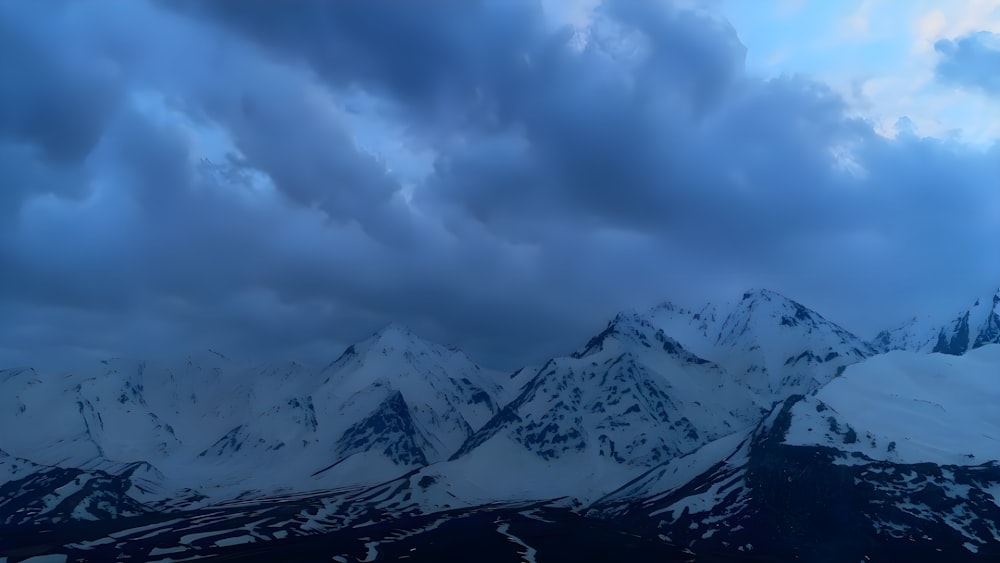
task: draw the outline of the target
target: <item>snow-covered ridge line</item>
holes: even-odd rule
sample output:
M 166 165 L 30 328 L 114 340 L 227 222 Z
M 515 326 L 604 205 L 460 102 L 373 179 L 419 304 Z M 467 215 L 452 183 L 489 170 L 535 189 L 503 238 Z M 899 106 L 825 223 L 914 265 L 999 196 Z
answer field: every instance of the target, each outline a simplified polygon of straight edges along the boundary
M 125 476 L 132 499 L 146 503 L 176 497 L 207 505 L 225 500 L 406 481 L 407 502 L 432 506 L 488 500 L 539 500 L 560 497 L 571 503 L 588 503 L 649 472 L 752 427 L 789 395 L 815 393 L 848 369 L 877 353 L 869 344 L 801 304 L 770 290 L 751 290 L 732 304 L 686 309 L 665 302 L 647 311 L 621 313 L 573 354 L 519 370 L 510 377 L 481 368 L 459 350 L 425 341 L 408 328 L 393 324 L 348 347 L 339 357 L 318 370 L 293 362 L 251 366 L 210 349 L 173 366 L 121 359 L 106 360 L 88 370 L 54 376 L 28 369 L 0 370 L 0 426 L 31 431 L 0 435 L 0 449 L 43 466 L 124 473 L 124 467 L 143 467 Z M 970 347 L 990 334 L 998 296 L 989 316 L 981 307 L 965 315 L 967 327 L 983 325 Z
M 991 293 L 978 297 L 970 307 L 957 313 L 953 318 L 946 321 L 924 317 L 915 317 L 898 327 L 880 332 L 871 343 L 881 352 L 896 350 L 909 350 L 921 352 L 937 352 L 955 355 L 959 355 L 976 348 L 993 343 L 1000 343 L 1000 287 Z

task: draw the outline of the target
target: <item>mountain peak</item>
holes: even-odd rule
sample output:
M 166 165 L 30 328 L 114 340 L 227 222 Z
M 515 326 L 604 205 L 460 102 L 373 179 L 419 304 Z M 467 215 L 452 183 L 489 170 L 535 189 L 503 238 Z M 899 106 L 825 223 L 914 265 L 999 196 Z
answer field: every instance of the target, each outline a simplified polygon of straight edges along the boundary
M 583 349 L 572 354 L 572 357 L 577 358 L 583 357 L 597 350 L 603 349 L 605 341 L 610 337 L 617 337 L 618 341 L 623 338 L 640 341 L 648 346 L 648 339 L 657 330 L 648 321 L 635 311 L 619 312 L 607 325 L 604 330 L 590 339 L 586 344 Z
M 991 298 L 987 298 L 995 309 L 1000 304 L 1000 286 L 998 286 L 995 291 L 993 291 Z
M 423 339 L 412 331 L 407 325 L 394 321 L 387 324 L 369 336 L 364 342 L 372 342 L 387 348 L 396 349 L 409 349 L 415 346 L 428 345 L 433 344 Z
M 795 326 L 801 322 L 808 324 L 814 324 L 819 322 L 832 324 L 818 313 L 794 300 L 774 291 L 765 289 L 746 291 L 736 308 L 738 312 L 741 308 L 749 315 L 763 309 L 776 319 L 780 318 L 781 325 L 788 326 Z
M 659 312 L 670 312 L 685 313 L 689 312 L 686 308 L 668 300 L 657 303 L 649 310 L 654 313 Z
M 776 291 L 764 288 L 751 288 L 744 292 L 741 301 L 762 301 L 785 303 L 789 303 L 802 306 L 792 299 Z
M 393 356 L 399 354 L 406 356 L 444 347 L 425 340 L 418 336 L 406 325 L 396 322 L 391 322 L 364 339 L 348 346 L 339 357 L 328 365 L 327 369 L 343 364 L 356 358 L 368 356 L 377 353 L 382 356 Z
M 410 328 L 408 325 L 395 321 L 391 321 L 371 335 L 381 339 L 386 338 L 418 338 Z
M 959 313 L 953 320 L 937 330 L 936 336 L 915 349 L 926 351 L 933 344 L 932 352 L 960 355 L 972 349 L 993 343 L 1000 343 L 1000 288 L 998 290 L 977 299 L 971 307 Z
M 947 322 L 936 321 L 929 316 L 915 317 L 897 327 L 879 332 L 871 342 L 881 353 L 893 350 L 908 350 L 920 352 L 931 352 L 961 355 L 972 349 L 993 343 L 1000 343 L 1000 286 L 998 288 L 982 295 L 974 301 L 970 307 L 960 311 Z
M 449 361 L 445 358 L 460 358 L 464 363 L 475 364 L 459 347 L 444 344 L 426 339 L 414 332 L 406 325 L 392 321 L 363 341 L 352 346 L 347 350 L 352 350 L 362 356 L 376 354 L 383 356 L 400 356 L 412 362 L 416 357 L 433 357 L 441 361 Z
M 729 350 L 721 354 L 729 359 L 723 363 L 760 395 L 770 400 L 787 393 L 810 391 L 833 377 L 841 366 L 858 361 L 872 353 L 870 346 L 854 335 L 816 312 L 776 292 L 768 290 L 751 290 L 744 293 L 743 298 L 721 324 L 715 344 Z
M 680 342 L 669 336 L 660 328 L 654 325 L 648 317 L 636 312 L 622 312 L 609 322 L 606 328 L 587 342 L 583 349 L 572 354 L 572 358 L 579 359 L 599 352 L 604 350 L 609 340 L 627 354 L 631 351 L 638 352 L 645 349 L 652 349 L 661 350 L 685 362 L 697 364 L 704 364 L 709 363 L 689 350 Z
M 402 466 L 413 462 L 436 461 L 456 450 L 474 430 L 486 422 L 497 410 L 496 398 L 500 387 L 463 352 L 422 339 L 403 325 L 392 323 L 345 350 L 342 356 L 324 369 L 327 378 L 312 399 L 318 406 L 317 421 L 336 412 L 335 418 L 340 421 L 342 409 L 368 413 L 364 423 L 345 431 L 351 443 L 382 444 L 377 449 Z M 372 449 L 367 446 L 345 446 L 343 441 L 341 455 L 351 455 Z M 414 443 L 389 446 L 410 434 L 423 436 Z M 383 434 L 391 429 L 392 436 Z

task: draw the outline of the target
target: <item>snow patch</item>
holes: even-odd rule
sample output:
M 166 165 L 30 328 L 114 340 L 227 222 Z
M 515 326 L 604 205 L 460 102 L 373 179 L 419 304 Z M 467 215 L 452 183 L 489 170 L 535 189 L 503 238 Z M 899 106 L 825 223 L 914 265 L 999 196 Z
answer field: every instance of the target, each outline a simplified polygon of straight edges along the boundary
M 233 537 L 225 538 L 215 541 L 215 545 L 218 547 L 227 547 L 235 545 L 239 545 L 249 543 L 254 543 L 257 539 L 250 535 L 242 535 Z
M 510 524 L 506 522 L 501 522 L 498 520 L 497 532 L 507 537 L 509 541 L 522 547 L 524 551 L 519 553 L 522 558 L 522 563 L 536 563 L 537 550 L 528 545 L 520 538 L 509 532 Z

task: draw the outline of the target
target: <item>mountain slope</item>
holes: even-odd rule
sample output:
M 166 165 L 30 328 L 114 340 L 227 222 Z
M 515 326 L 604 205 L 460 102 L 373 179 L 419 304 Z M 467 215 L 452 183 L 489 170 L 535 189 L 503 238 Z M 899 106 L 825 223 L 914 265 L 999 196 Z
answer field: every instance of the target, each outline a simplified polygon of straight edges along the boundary
M 553 359 L 536 370 L 519 395 L 461 447 L 452 458 L 452 469 L 440 468 L 446 481 L 448 471 L 471 475 L 486 482 L 505 471 L 517 475 L 517 484 L 507 491 L 494 491 L 503 498 L 549 498 L 566 495 L 580 500 L 599 495 L 661 461 L 692 450 L 706 442 L 752 423 L 757 415 L 746 389 L 726 387 L 727 374 L 714 364 L 692 354 L 637 314 L 622 314 L 573 357 Z M 489 460 L 497 460 L 491 468 Z
M 1000 345 L 989 345 L 957 359 L 941 354 L 922 355 L 898 352 L 856 364 L 813 396 L 792 396 L 771 414 L 750 437 L 728 452 L 724 447 L 705 452 L 697 467 L 712 466 L 690 481 L 671 480 L 666 467 L 620 489 L 593 507 L 594 513 L 621 518 L 697 550 L 727 549 L 780 559 L 881 560 L 994 560 L 1000 553 L 1000 451 L 994 405 L 1000 397 L 995 375 L 1000 372 Z

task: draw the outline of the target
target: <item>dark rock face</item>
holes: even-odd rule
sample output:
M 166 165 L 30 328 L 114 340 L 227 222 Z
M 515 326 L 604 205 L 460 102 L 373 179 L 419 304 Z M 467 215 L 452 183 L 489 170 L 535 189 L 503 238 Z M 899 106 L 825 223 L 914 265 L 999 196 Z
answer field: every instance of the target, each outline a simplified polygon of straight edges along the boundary
M 956 355 L 960 355 L 969 349 L 969 314 L 967 311 L 963 316 L 958 319 L 950 331 L 942 330 L 939 335 L 937 343 L 932 352 Z
M 1000 343 L 1000 291 L 992 298 L 992 308 L 982 329 L 973 344 L 973 348 L 977 348 L 989 344 L 996 343 Z
M 400 392 L 396 391 L 388 397 L 365 419 L 348 428 L 338 442 L 337 454 L 342 458 L 358 453 L 374 449 L 382 450 L 385 455 L 399 465 L 426 465 L 427 461 L 422 448 L 417 444 L 418 433 L 411 417 L 408 407 Z

